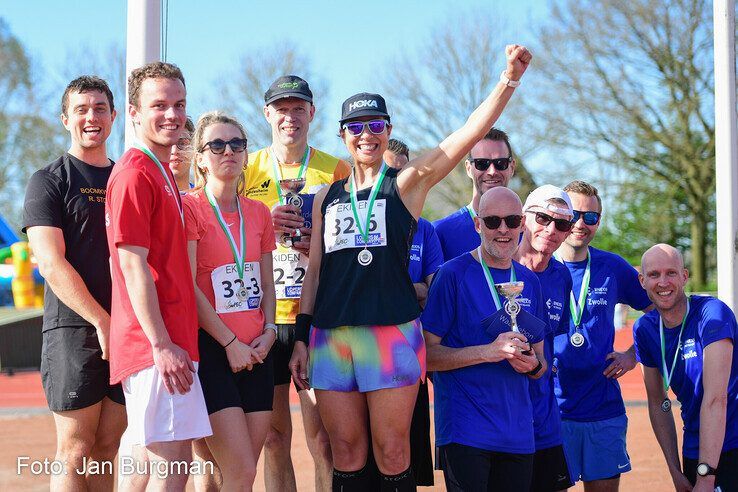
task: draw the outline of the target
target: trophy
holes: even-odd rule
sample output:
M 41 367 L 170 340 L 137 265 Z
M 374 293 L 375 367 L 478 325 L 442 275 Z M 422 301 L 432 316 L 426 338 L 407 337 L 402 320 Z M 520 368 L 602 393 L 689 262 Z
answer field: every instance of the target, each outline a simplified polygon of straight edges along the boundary
M 524 287 L 524 282 L 520 281 L 515 282 L 507 282 L 494 285 L 500 295 L 504 296 L 508 301 L 505 307 L 505 312 L 511 317 L 511 327 L 513 332 L 520 332 L 517 323 L 517 316 L 521 309 L 520 303 L 515 299 L 522 294 Z M 525 350 L 521 352 L 526 355 L 531 355 L 531 350 Z
M 301 209 L 303 203 L 303 198 L 299 196 L 300 191 L 302 191 L 306 182 L 305 178 L 294 178 L 292 179 L 283 179 L 279 180 L 279 185 L 285 204 L 289 204 Z M 295 241 L 295 238 L 299 238 L 301 234 L 298 228 L 293 236 L 288 233 L 283 233 L 280 238 L 280 243 L 286 247 L 291 247 Z

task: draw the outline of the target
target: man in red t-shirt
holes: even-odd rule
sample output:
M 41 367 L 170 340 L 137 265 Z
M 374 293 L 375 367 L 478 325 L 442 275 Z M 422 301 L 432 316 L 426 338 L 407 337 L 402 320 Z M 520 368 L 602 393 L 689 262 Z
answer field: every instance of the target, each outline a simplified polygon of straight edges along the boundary
M 212 434 L 196 369 L 198 358 L 197 335 L 197 317 L 192 276 L 187 254 L 181 202 L 174 178 L 167 163 L 172 145 L 177 143 L 185 123 L 186 89 L 181 71 L 170 63 L 154 62 L 133 71 L 128 80 L 129 110 L 137 135 L 137 143 L 123 155 L 111 174 L 107 189 L 106 220 L 108 243 L 110 248 L 113 284 L 110 345 L 111 383 L 122 381 L 128 417 L 128 427 L 122 439 L 120 471 L 125 489 L 143 490 L 147 484 L 155 488 L 184 489 L 187 479 L 187 467 L 170 466 L 166 473 L 158 473 L 162 461 L 191 461 L 191 440 Z M 158 472 L 149 475 L 133 473 L 147 465 Z

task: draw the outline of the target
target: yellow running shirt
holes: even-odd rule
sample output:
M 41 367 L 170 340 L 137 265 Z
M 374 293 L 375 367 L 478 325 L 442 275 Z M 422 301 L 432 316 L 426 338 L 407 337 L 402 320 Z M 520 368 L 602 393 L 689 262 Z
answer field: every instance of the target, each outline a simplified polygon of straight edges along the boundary
M 277 248 L 273 253 L 273 264 L 275 288 L 277 300 L 275 323 L 280 324 L 294 324 L 296 316 L 299 311 L 299 299 L 308 262 L 308 258 L 297 250 L 283 246 L 279 241 L 281 232 L 274 235 Z M 307 227 L 311 227 L 312 204 L 314 196 L 319 190 L 335 181 L 350 176 L 350 167 L 348 163 L 312 147 L 305 175 L 306 182 L 305 187 L 300 194 L 303 199 L 302 212 Z M 248 166 L 244 173 L 245 182 L 244 193 L 247 197 L 260 201 L 271 209 L 279 204 L 278 189 L 273 168 L 272 159 L 268 148 L 264 148 L 248 155 Z M 296 178 L 302 162 L 295 163 L 281 163 L 281 179 Z

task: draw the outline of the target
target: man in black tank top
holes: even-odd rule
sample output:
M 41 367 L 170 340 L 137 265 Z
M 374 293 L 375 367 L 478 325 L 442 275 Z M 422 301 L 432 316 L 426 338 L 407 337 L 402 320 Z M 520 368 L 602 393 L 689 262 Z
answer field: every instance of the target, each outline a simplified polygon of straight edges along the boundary
M 51 489 L 113 490 L 113 473 L 81 475 L 74 470 L 83 469 L 83 459 L 96 461 L 104 473 L 115 456 L 126 421 L 123 392 L 120 384 L 109 386 L 108 343 L 110 321 L 111 285 L 108 248 L 105 231 L 105 213 L 106 185 L 114 163 L 106 156 L 106 144 L 115 116 L 113 96 L 106 82 L 96 77 L 84 76 L 71 81 L 63 94 L 61 120 L 71 137 L 70 150 L 58 159 L 32 176 L 27 186 L 23 217 L 23 231 L 28 234 L 30 244 L 46 282 L 45 289 L 41 372 L 48 405 L 54 416 L 57 435 L 56 460 L 66 464 L 65 473 L 51 475 Z
M 300 309 L 296 324 L 296 341 L 290 366 L 293 377 L 299 387 L 315 387 L 322 418 L 330 439 L 334 463 L 333 490 L 375 490 L 365 469 L 369 444 L 367 422 L 371 425 L 373 451 L 381 476 L 380 490 L 404 491 L 416 489 L 410 464 L 409 429 L 419 381 L 425 376 L 425 349 L 418 317 L 420 310 L 407 270 L 410 245 L 428 191 L 454 168 L 456 164 L 489 129 L 500 115 L 531 60 L 529 50 L 519 45 L 506 46 L 507 66 L 493 92 L 472 114 L 464 126 L 450 135 L 433 150 L 413 160 L 403 170 L 388 169 L 382 159 L 391 131 L 390 119 L 384 99 L 376 94 L 358 93 L 343 103 L 340 132 L 354 163 L 351 177 L 317 193 L 313 208 L 313 225 L 309 268 L 303 286 Z M 310 363 L 308 379 L 308 339 Z

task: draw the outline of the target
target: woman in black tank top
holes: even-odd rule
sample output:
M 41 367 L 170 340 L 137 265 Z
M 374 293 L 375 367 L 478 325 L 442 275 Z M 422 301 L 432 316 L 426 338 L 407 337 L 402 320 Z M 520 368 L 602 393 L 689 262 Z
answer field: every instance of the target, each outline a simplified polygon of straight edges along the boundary
M 416 490 L 410 469 L 409 428 L 421 373 L 416 372 L 413 380 L 403 379 L 402 368 L 389 368 L 402 376 L 392 376 L 393 385 L 367 386 L 364 370 L 370 379 L 377 375 L 364 366 L 379 365 L 383 374 L 397 357 L 385 359 L 387 334 L 401 329 L 408 343 L 419 329 L 419 309 L 407 271 L 409 245 L 429 189 L 449 173 L 492 126 L 502 112 L 530 61 L 532 55 L 521 45 L 506 46 L 507 66 L 494 90 L 470 116 L 465 124 L 429 152 L 411 161 L 400 171 L 388 169 L 382 159 L 392 128 L 384 99 L 376 94 L 360 93 L 343 102 L 340 134 L 353 160 L 353 174 L 316 194 L 313 209 L 313 226 L 308 271 L 304 281 L 296 330 L 296 341 L 290 365 L 293 377 L 299 388 L 308 388 L 308 340 L 310 336 L 311 376 L 323 421 L 330 439 L 334 464 L 333 490 L 376 490 L 375 478 L 365 471 L 370 423 L 374 454 L 381 476 L 380 490 Z M 415 365 L 426 366 L 422 346 Z M 347 373 L 356 380 L 345 379 Z

